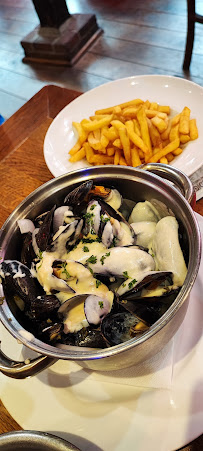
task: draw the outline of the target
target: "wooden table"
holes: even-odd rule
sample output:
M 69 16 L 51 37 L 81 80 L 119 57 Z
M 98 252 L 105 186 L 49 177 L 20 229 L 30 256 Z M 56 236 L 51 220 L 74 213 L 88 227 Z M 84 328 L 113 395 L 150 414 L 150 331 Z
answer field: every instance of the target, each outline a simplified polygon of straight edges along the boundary
M 0 227 L 12 211 L 26 196 L 42 184 L 53 178 L 45 163 L 43 155 L 43 144 L 46 132 L 53 119 L 63 107 L 82 93 L 50 85 L 45 87 L 40 91 L 8 120 L 0 127 L 0 171 L 1 175 L 0 194 L 1 203 L 0 210 Z M 15 430 L 20 430 L 21 428 L 11 416 L 0 401 L 0 433 L 9 432 Z M 203 435 L 187 446 L 181 449 L 185 451 L 203 451 Z M 196 205 L 195 209 L 199 214 L 203 215 L 203 198 Z

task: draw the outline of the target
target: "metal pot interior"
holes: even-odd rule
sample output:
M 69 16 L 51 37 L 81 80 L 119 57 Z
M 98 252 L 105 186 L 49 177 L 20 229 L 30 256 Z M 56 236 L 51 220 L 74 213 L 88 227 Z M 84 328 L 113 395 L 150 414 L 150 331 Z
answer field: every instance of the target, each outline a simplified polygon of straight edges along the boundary
M 179 294 L 170 308 L 152 327 L 139 338 L 135 338 L 114 347 L 101 350 L 88 349 L 72 347 L 68 350 L 60 349 L 42 342 L 26 333 L 27 327 L 24 317 L 12 299 L 7 298 L 0 308 L 1 319 L 6 328 L 17 338 L 29 347 L 40 353 L 65 359 L 75 359 L 79 360 L 105 357 L 122 352 L 147 340 L 161 329 L 177 312 L 189 293 L 195 280 L 198 270 L 200 255 L 200 235 L 196 219 L 191 208 L 180 192 L 170 184 L 159 177 L 146 171 L 122 167 L 108 166 L 104 167 L 94 167 L 70 173 L 52 180 L 43 185 L 26 198 L 14 211 L 7 220 L 2 228 L 0 237 L 1 259 L 20 259 L 20 253 L 22 238 L 16 220 L 26 217 L 32 219 L 56 205 L 61 205 L 67 193 L 86 180 L 93 179 L 95 183 L 117 188 L 124 198 L 132 201 L 132 205 L 137 202 L 155 198 L 165 203 L 174 213 L 179 223 L 181 235 L 181 244 L 188 269 L 187 277 Z

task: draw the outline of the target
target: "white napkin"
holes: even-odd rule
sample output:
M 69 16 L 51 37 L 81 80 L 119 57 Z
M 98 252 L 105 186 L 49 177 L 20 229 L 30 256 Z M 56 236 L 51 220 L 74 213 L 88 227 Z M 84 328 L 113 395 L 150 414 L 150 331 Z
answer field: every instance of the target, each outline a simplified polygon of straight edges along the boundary
M 171 387 L 173 368 L 173 338 L 165 347 L 164 349 L 155 356 L 141 364 L 136 365 L 122 370 L 97 372 L 82 368 L 77 364 L 72 362 L 60 361 L 56 362 L 50 369 L 52 376 L 54 371 L 56 378 L 60 374 L 67 375 L 70 384 L 73 385 L 77 384 L 83 381 L 105 382 L 139 387 L 167 389 Z

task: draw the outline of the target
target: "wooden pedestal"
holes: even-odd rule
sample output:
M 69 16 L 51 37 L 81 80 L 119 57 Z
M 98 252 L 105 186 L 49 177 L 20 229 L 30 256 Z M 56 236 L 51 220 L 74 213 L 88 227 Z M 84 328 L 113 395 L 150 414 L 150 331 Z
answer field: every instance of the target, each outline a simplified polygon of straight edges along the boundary
M 95 15 L 89 14 L 72 14 L 59 28 L 38 26 L 21 41 L 21 44 L 24 50 L 25 54 L 23 61 L 27 63 L 36 62 L 58 65 L 65 65 L 72 66 L 98 37 L 102 32 L 97 23 Z

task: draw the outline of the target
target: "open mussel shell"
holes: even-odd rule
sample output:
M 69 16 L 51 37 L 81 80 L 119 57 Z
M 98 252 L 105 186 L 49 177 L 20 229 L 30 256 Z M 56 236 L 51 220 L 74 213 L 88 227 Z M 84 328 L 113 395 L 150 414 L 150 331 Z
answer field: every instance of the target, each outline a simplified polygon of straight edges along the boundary
M 108 342 L 112 346 L 117 345 L 131 339 L 137 335 L 139 335 L 144 332 L 149 328 L 148 324 L 137 317 L 128 312 L 119 312 L 121 313 L 110 314 L 106 316 L 103 320 L 101 324 L 101 331 L 103 335 Z

